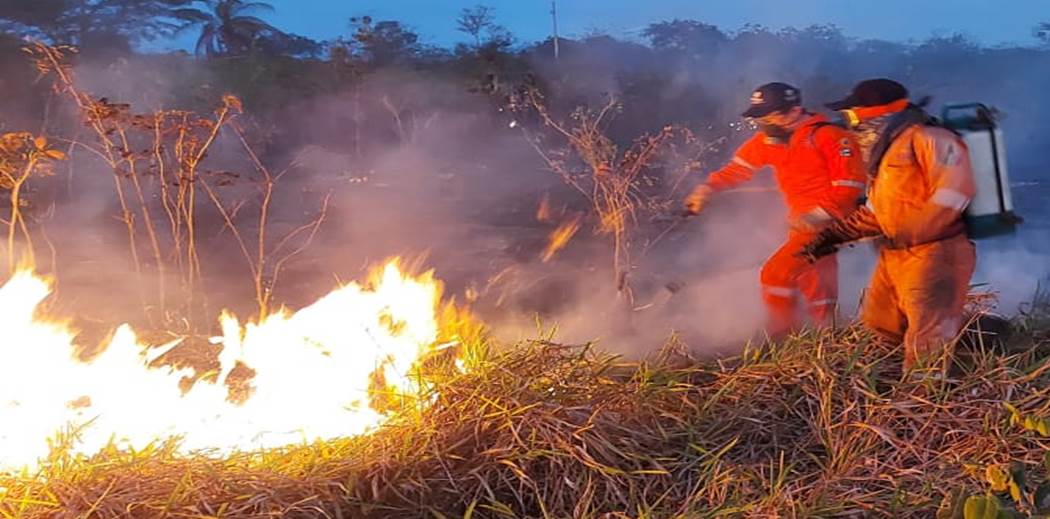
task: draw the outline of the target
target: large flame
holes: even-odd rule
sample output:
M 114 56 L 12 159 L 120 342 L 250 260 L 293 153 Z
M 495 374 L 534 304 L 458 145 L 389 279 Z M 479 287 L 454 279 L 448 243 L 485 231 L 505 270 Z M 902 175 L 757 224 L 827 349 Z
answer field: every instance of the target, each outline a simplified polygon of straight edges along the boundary
M 48 439 L 67 427 L 80 428 L 74 451 L 90 455 L 114 441 L 122 446 L 139 449 L 160 438 L 180 436 L 184 450 L 224 452 L 272 447 L 303 441 L 355 435 L 374 429 L 389 417 L 383 406 L 370 405 L 378 393 L 410 402 L 424 392 L 416 372 L 420 361 L 438 347 L 440 286 L 429 273 L 416 277 L 405 276 L 393 260 L 382 269 L 368 287 L 349 283 L 297 312 L 282 311 L 255 323 L 242 324 L 229 313 L 221 316 L 222 335 L 211 340 L 220 347 L 218 376 L 204 377 L 186 391 L 178 384 L 192 370 L 151 369 L 147 366 L 177 343 L 149 350 L 126 324 L 117 330 L 104 351 L 86 363 L 76 359 L 73 333 L 63 323 L 46 321 L 37 309 L 50 293 L 50 284 L 27 270 L 14 274 L 0 290 L 0 470 L 34 466 L 49 453 Z M 229 377 L 239 363 L 254 371 L 247 399 L 230 399 Z

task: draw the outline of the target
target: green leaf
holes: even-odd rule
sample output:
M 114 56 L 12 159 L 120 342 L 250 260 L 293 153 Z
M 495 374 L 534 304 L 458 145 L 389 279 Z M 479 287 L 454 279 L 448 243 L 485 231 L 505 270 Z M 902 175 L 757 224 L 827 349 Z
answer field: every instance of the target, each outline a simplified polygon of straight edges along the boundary
M 477 499 L 474 499 L 466 509 L 462 519 L 471 519 L 473 515 L 475 509 L 478 503 Z
M 484 504 L 480 505 L 480 508 L 508 517 L 512 517 L 513 518 L 517 516 L 511 507 L 501 502 L 494 502 L 496 503 Z
M 1012 499 L 1017 503 L 1023 502 L 1023 496 L 1021 488 L 1015 481 L 1010 481 L 1008 485 L 1009 489 L 1009 493 Z
M 1044 462 L 1044 468 L 1048 474 L 1049 477 L 1050 475 L 1050 450 L 1048 450 L 1044 455 L 1043 464 Z
M 1050 422 L 1046 419 L 1042 419 L 1038 421 L 1036 430 L 1041 436 L 1046 437 L 1050 437 Z
M 998 499 L 991 495 L 983 496 L 972 496 L 966 500 L 964 507 L 964 519 L 997 519 L 1001 508 L 999 504 Z

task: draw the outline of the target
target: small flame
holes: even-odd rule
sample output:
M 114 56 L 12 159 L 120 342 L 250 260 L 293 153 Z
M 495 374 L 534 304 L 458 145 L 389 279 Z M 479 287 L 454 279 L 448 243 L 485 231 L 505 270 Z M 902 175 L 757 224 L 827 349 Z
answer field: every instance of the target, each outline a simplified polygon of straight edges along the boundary
M 581 219 L 581 214 L 576 214 L 564 222 L 549 235 L 547 247 L 546 247 L 542 256 L 543 263 L 551 260 L 555 254 L 567 246 L 580 227 Z
M 551 210 L 549 194 L 548 193 L 544 193 L 537 208 L 536 215 L 537 222 L 547 223 L 551 220 Z
M 419 397 L 428 389 L 417 374 L 421 360 L 450 343 L 438 345 L 441 288 L 430 272 L 417 277 L 406 276 L 395 259 L 381 269 L 366 287 L 350 282 L 297 312 L 280 311 L 256 323 L 241 324 L 235 316 L 224 312 L 220 319 L 222 334 L 211 341 L 220 346 L 218 376 L 201 378 L 185 393 L 178 384 L 192 369 L 147 368 L 152 361 L 178 345 L 178 340 L 150 351 L 127 325 L 119 327 L 103 351 L 87 363 L 76 358 L 72 332 L 65 324 L 38 317 L 38 306 L 50 295 L 50 284 L 27 270 L 15 273 L 0 289 L 0 329 L 4 333 L 0 356 L 0 470 L 35 466 L 49 451 L 48 438 L 66 427 L 80 428 L 74 452 L 88 454 L 99 451 L 114 439 L 119 445 L 139 449 L 160 438 L 181 436 L 184 451 L 226 452 L 274 447 L 297 442 L 357 435 L 375 429 L 395 414 L 396 407 L 378 402 L 422 403 Z M 253 371 L 244 400 L 231 399 L 235 368 L 242 365 Z

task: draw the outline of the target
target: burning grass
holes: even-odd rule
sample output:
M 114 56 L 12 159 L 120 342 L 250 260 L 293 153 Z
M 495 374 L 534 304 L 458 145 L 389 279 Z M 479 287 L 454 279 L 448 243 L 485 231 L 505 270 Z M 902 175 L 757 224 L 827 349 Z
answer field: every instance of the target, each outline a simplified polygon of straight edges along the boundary
M 567 347 L 539 341 L 501 352 L 475 347 L 471 370 L 443 380 L 431 406 L 405 412 L 374 434 L 305 446 L 213 458 L 180 455 L 171 441 L 140 452 L 107 451 L 92 457 L 73 457 L 58 448 L 39 475 L 0 478 L 0 513 L 5 517 L 838 517 L 932 517 L 948 496 L 984 493 L 986 470 L 1013 462 L 1041 466 L 1050 441 L 1010 419 L 1007 402 L 1027 417 L 1046 417 L 1050 404 L 1045 396 L 1050 373 L 1050 330 L 1045 321 L 1030 317 L 1020 321 L 1008 353 L 963 350 L 946 380 L 911 381 L 899 372 L 900 351 L 881 347 L 857 329 L 801 336 L 776 347 L 749 349 L 738 357 L 717 362 L 698 361 L 667 353 L 648 363 L 627 363 L 588 347 Z

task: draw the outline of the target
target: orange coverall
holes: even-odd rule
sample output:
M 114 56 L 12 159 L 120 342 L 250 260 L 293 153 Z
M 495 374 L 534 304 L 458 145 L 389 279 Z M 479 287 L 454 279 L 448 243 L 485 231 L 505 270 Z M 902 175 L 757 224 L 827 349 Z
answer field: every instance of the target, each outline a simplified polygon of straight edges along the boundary
M 827 119 L 820 115 L 810 115 L 793 133 L 788 144 L 776 141 L 759 132 L 741 146 L 729 164 L 709 176 L 706 183 L 715 191 L 725 190 L 751 179 L 756 171 L 766 166 L 773 167 L 775 179 L 787 205 L 791 223 L 814 215 L 828 222 L 843 218 L 855 209 L 865 187 L 866 174 L 859 149 L 850 134 L 840 127 L 826 124 Z M 820 230 L 792 225 L 787 240 L 767 261 L 761 271 L 762 296 L 769 316 L 768 330 L 775 335 L 797 325 L 796 310 L 798 292 L 806 298 L 811 319 L 820 324 L 828 324 L 834 315 L 838 294 L 837 261 L 833 254 L 811 264 L 797 254 Z
M 884 234 L 886 243 L 880 248 L 878 264 L 862 304 L 861 318 L 865 325 L 896 342 L 903 340 L 905 351 L 904 368 L 912 368 L 920 361 L 926 360 L 956 338 L 964 325 L 963 318 L 966 295 L 975 266 L 975 245 L 967 238 L 961 214 L 975 194 L 976 188 L 967 148 L 960 138 L 946 129 L 915 124 L 906 128 L 889 146 L 878 166 L 877 173 L 870 189 L 868 206 L 856 212 L 848 223 L 855 227 Z

